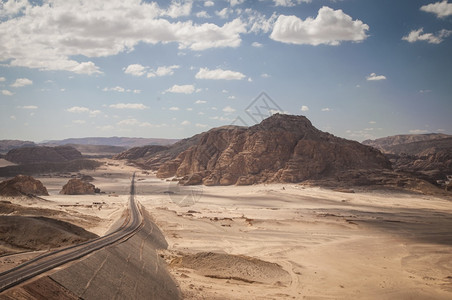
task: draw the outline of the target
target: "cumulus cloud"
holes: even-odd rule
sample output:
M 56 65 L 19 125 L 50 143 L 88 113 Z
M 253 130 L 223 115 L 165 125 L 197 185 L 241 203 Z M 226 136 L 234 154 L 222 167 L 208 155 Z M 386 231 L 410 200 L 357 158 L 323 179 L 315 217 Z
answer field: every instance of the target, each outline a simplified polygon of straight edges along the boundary
M 259 48 L 263 46 L 261 43 L 257 42 L 253 42 L 252 45 L 254 47 Z
M 85 107 L 76 106 L 72 107 L 66 110 L 69 112 L 74 113 L 81 113 L 90 112 L 90 109 L 86 107 Z
M 232 113 L 236 111 L 236 109 L 235 109 L 230 106 L 227 106 L 223 108 L 222 111 L 226 113 Z
M 211 7 L 215 5 L 215 3 L 214 2 L 209 0 L 210 1 L 205 1 L 204 4 L 205 7 Z
M 0 77 L 0 82 L 2 82 L 6 81 L 6 78 L 4 77 Z
M 420 9 L 421 11 L 433 13 L 439 18 L 443 18 L 452 15 L 452 3 L 448 3 L 448 2 L 449 1 L 445 0 L 441 2 L 432 3 L 427 5 L 422 6 Z
M 148 108 L 148 107 L 141 103 L 119 103 L 115 104 L 109 105 L 110 108 L 119 109 L 132 109 L 143 110 Z
M 133 118 L 128 118 L 130 119 L 125 119 L 118 122 L 117 125 L 122 126 L 128 126 L 139 125 L 140 123 L 137 119 Z
M 443 29 L 436 34 L 436 35 L 432 33 L 423 33 L 423 28 L 419 28 L 421 29 L 411 31 L 407 36 L 402 37 L 402 40 L 409 41 L 407 42 L 413 43 L 419 41 L 426 41 L 429 43 L 433 44 L 437 44 L 441 43 L 444 39 L 451 35 L 452 35 L 452 30 L 449 30 Z
M 2 95 L 9 96 L 15 95 L 14 94 L 14 93 L 8 90 L 4 90 L 6 89 L 2 90 Z
M 181 125 L 186 126 L 190 125 L 191 123 L 191 122 L 187 120 L 183 120 L 185 121 L 181 122 Z
M 101 90 L 105 92 L 111 91 L 123 93 L 126 92 L 131 92 L 137 94 L 141 93 L 141 90 L 136 89 L 132 90 L 130 89 L 126 89 L 122 87 L 118 86 L 114 87 L 109 87 L 111 88 L 106 87 L 103 89 Z
M 309 111 L 309 107 L 305 105 L 304 104 L 301 108 L 301 111 L 306 112 L 304 111 Z
M 21 87 L 34 84 L 33 83 L 32 80 L 31 80 L 27 78 L 18 78 L 12 85 L 11 83 L 11 87 Z
M 386 77 L 383 75 L 378 75 L 375 73 L 371 73 L 370 75 L 366 77 L 366 80 L 371 81 L 375 81 L 386 80 Z
M 243 73 L 235 71 L 227 70 L 220 69 L 210 70 L 207 68 L 201 68 L 195 76 L 197 79 L 201 79 L 226 80 L 240 80 L 246 77 Z
M 195 91 L 195 87 L 192 85 L 176 85 L 178 84 L 174 85 L 170 88 L 166 90 L 166 92 L 175 93 L 191 94 Z
M 128 66 L 127 66 L 124 72 L 125 74 L 129 74 L 138 77 L 143 75 L 146 74 L 147 67 L 143 66 L 139 64 L 132 64 Z
M 208 102 L 204 100 L 198 100 L 194 102 L 196 103 L 194 104 L 204 104 Z
M 295 4 L 300 4 L 302 2 L 309 3 L 312 1 L 310 0 L 295 0 L 297 1 L 289 0 L 273 0 L 275 6 L 279 6 L 290 7 L 297 5 Z
M 334 10 L 325 6 L 319 9 L 318 14 L 315 19 L 309 17 L 305 21 L 295 16 L 280 15 L 274 25 L 273 30 L 270 36 L 271 39 L 285 43 L 316 45 L 324 44 L 329 45 L 338 45 L 343 41 L 349 41 L 360 42 L 367 38 L 366 32 L 370 29 L 368 25 L 359 20 L 354 20 L 348 15 L 341 10 Z
M 174 70 L 180 68 L 180 66 L 178 65 L 173 65 L 171 66 L 162 66 L 157 68 L 157 70 L 153 71 L 153 70 L 148 73 L 147 77 L 155 77 L 155 76 L 159 77 L 172 75 L 174 74 Z
M 181 109 L 178 107 L 173 107 L 175 106 L 171 107 L 170 106 L 169 110 L 174 111 L 178 111 Z
M 66 110 L 67 111 L 73 113 L 87 113 L 91 116 L 89 117 L 94 117 L 102 113 L 101 112 L 100 110 L 91 110 L 88 108 L 86 107 L 74 106 Z
M 230 6 L 232 7 L 236 5 L 242 4 L 245 0 L 229 0 Z
M 245 25 L 239 17 L 220 26 L 212 23 L 195 24 L 191 21 L 171 21 L 163 17 L 175 17 L 188 15 L 191 10 L 191 1 L 174 1 L 167 9 L 163 9 L 155 2 L 147 2 L 139 0 L 112 0 L 107 2 L 83 0 L 77 1 L 55 0 L 51 2 L 29 2 L 22 0 L 21 8 L 1 9 L 2 14 L 9 14 L 0 25 L 0 44 L 3 48 L 0 52 L 0 60 L 10 66 L 17 66 L 47 70 L 63 70 L 81 74 L 98 74 L 102 72 L 89 58 L 112 56 L 122 52 L 133 51 L 137 44 L 177 43 L 180 49 L 188 49 L 199 51 L 211 48 L 238 47 L 241 42 L 241 34 L 248 32 Z M 16 1 L 8 1 L 5 5 Z

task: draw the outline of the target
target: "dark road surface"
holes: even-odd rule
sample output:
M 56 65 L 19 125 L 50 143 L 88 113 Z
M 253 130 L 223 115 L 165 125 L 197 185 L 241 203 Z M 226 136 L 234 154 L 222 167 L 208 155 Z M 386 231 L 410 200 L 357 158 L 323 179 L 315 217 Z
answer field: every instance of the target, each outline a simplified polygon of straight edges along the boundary
M 0 293 L 16 285 L 32 278 L 38 275 L 69 262 L 76 260 L 93 252 L 128 238 L 135 234 L 141 226 L 143 221 L 142 215 L 134 199 L 135 193 L 135 174 L 133 174 L 130 189 L 130 193 L 128 215 L 123 225 L 115 231 L 105 236 L 101 237 L 76 245 L 64 248 L 38 257 L 7 271 L 0 274 Z

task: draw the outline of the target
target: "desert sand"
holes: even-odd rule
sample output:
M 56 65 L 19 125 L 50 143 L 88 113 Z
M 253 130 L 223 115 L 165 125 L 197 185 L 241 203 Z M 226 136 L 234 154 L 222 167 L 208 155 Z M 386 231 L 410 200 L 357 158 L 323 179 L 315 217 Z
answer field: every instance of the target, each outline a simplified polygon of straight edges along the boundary
M 100 236 L 109 231 L 120 217 L 127 202 L 130 177 L 133 171 L 137 171 L 137 200 L 145 207 L 164 234 L 169 245 L 168 250 L 161 250 L 159 255 L 166 259 L 170 272 L 178 282 L 185 299 L 452 299 L 452 199 L 397 191 L 373 191 L 357 190 L 353 193 L 344 193 L 316 187 L 308 187 L 297 184 L 282 184 L 217 187 L 178 187 L 175 182 L 157 179 L 154 174 L 147 174 L 122 162 L 105 160 L 105 165 L 95 171 L 81 172 L 96 179 L 92 182 L 106 194 L 79 196 L 58 195 L 59 191 L 69 178 L 57 177 L 37 177 L 48 189 L 50 196 L 41 197 L 48 201 L 11 200 L 25 206 L 56 209 L 72 215 L 72 222 Z M 0 259 L 3 270 L 26 258 L 19 255 Z

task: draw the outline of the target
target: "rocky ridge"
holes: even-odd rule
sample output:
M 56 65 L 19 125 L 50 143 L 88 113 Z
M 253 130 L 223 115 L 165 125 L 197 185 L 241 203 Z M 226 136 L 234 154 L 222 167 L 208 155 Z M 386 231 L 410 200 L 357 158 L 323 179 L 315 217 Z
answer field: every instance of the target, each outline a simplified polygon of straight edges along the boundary
M 245 185 L 270 182 L 300 182 L 304 180 L 321 178 L 327 176 L 332 176 L 344 170 L 355 169 L 390 169 L 390 163 L 378 150 L 353 141 L 346 140 L 321 131 L 315 128 L 308 119 L 302 116 L 275 114 L 255 126 L 249 127 L 228 126 L 213 129 L 200 135 L 198 143 L 181 152 L 178 156 L 163 163 L 158 169 L 157 176 L 163 178 L 175 176 L 184 178 L 185 183 L 212 185 Z
M 79 159 L 83 158 L 80 152 L 74 148 L 70 146 L 61 146 L 53 147 L 39 146 L 37 147 L 25 147 L 13 149 L 8 152 L 5 156 L 5 159 L 11 162 L 19 164 L 30 164 L 47 162 L 51 163 L 60 162 L 65 162 Z

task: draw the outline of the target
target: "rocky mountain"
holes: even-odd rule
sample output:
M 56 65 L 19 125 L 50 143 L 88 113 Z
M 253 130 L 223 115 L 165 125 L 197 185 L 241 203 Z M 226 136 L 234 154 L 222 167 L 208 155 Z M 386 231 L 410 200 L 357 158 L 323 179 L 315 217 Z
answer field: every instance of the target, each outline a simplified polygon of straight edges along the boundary
M 6 153 L 11 150 L 14 149 L 24 147 L 32 147 L 37 145 L 35 143 L 31 141 L 11 140 L 0 140 L 0 153 Z
M 434 184 L 445 185 L 448 181 L 447 176 L 452 174 L 452 136 L 444 134 L 424 134 L 420 135 L 405 135 L 383 138 L 371 141 L 364 141 L 365 144 L 381 149 L 390 160 L 395 170 L 409 173 L 429 181 Z
M 140 138 L 118 137 L 88 137 L 84 138 L 73 138 L 61 140 L 56 140 L 46 141 L 42 144 L 55 146 L 56 145 L 65 145 L 69 144 L 86 145 L 91 145 L 116 146 L 128 148 L 137 147 L 148 145 L 170 145 L 178 141 L 177 139 L 151 138 Z
M 47 190 L 44 186 L 41 181 L 37 180 L 30 176 L 22 175 L 18 175 L 18 176 L 0 183 L 0 195 L 9 197 L 24 196 L 32 196 L 36 195 L 38 196 L 45 195 L 49 195 Z
M 86 181 L 80 179 L 74 178 L 72 178 L 65 184 L 60 192 L 60 194 L 71 195 L 80 195 L 91 194 L 95 194 L 96 191 L 99 192 L 99 190 L 95 188 L 96 187 L 92 184 Z
M 12 149 L 5 155 L 5 159 L 11 162 L 19 164 L 27 164 L 47 162 L 64 162 L 83 158 L 80 152 L 74 148 L 69 146 L 60 146 L 54 147 L 38 146 L 36 147 L 27 147 Z
M 167 149 L 146 157 L 144 164 L 157 169 L 157 176 L 163 178 L 175 176 L 184 178 L 185 184 L 226 185 L 244 185 L 268 182 L 299 182 L 305 180 L 333 176 L 339 172 L 351 169 L 390 169 L 390 163 L 379 151 L 356 142 L 339 138 L 315 128 L 308 119 L 302 116 L 276 114 L 256 125 L 251 127 L 228 126 L 216 128 L 177 143 Z

